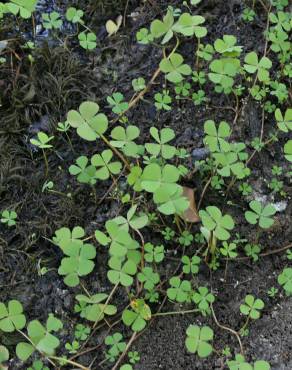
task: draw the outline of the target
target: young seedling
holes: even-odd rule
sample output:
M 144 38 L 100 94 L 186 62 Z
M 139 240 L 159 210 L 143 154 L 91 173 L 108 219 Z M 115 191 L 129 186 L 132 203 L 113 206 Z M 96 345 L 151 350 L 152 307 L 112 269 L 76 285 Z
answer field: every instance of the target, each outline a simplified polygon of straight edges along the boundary
M 274 221 L 272 217 L 276 212 L 276 210 L 274 206 L 270 204 L 264 205 L 258 201 L 254 200 L 249 203 L 249 205 L 252 210 L 253 211 L 246 211 L 245 213 L 245 217 L 248 222 L 253 225 L 258 224 L 261 228 L 265 229 L 269 228 L 273 225 Z
M 198 287 L 198 290 L 192 295 L 192 299 L 193 301 L 198 307 L 202 312 L 204 316 L 206 313 L 210 313 L 210 304 L 212 304 L 215 300 L 215 298 L 213 294 L 208 291 L 208 288 L 204 287 Z
M 131 328 L 134 332 L 138 332 L 144 329 L 146 325 L 147 321 L 151 320 L 151 312 L 150 308 L 145 302 L 143 299 L 136 299 L 131 301 L 131 306 L 132 310 L 126 309 L 123 311 L 122 318 L 124 324 L 128 326 L 131 326 Z
M 100 293 L 90 296 L 82 295 L 80 294 L 75 297 L 79 304 L 80 310 L 78 309 L 80 313 L 81 318 L 84 318 L 89 321 L 96 323 L 104 319 L 105 315 L 110 316 L 117 314 L 117 309 L 115 305 L 108 304 L 103 301 L 106 301 L 107 303 L 108 295 L 104 293 Z M 83 335 L 84 337 L 84 328 L 82 328 Z M 79 326 L 80 330 L 82 329 Z M 85 339 L 80 339 L 83 340 Z
M 84 22 L 82 19 L 84 12 L 81 10 L 74 7 L 69 7 L 66 12 L 66 19 L 71 22 L 74 23 L 84 24 Z
M 62 27 L 62 23 L 63 23 L 60 17 L 61 17 L 59 13 L 55 11 L 54 11 L 50 13 L 43 13 L 42 16 L 43 24 L 44 28 L 50 30 L 55 29 L 59 29 Z
M 291 296 L 292 294 L 292 268 L 288 267 L 289 268 L 284 268 L 281 274 L 279 274 L 278 278 L 278 282 L 283 288 L 284 289 L 287 296 Z
M 48 175 L 49 167 L 47 158 L 45 150 L 53 147 L 49 142 L 54 139 L 54 136 L 50 136 L 50 138 L 46 133 L 42 132 L 38 132 L 37 137 L 37 138 L 30 139 L 31 144 L 32 144 L 42 149 L 42 151 L 45 163 L 46 173 L 46 178 Z
M 1 220 L 0 218 L 1 223 L 5 224 L 9 227 L 17 225 L 16 224 L 17 214 L 15 211 L 4 210 L 1 214 Z
M 244 302 L 245 303 L 240 305 L 240 310 L 243 315 L 247 316 L 246 322 L 245 323 L 241 330 L 244 330 L 247 326 L 249 322 L 250 319 L 254 320 L 259 319 L 261 310 L 264 308 L 264 303 L 261 299 L 257 299 L 253 296 L 248 294 L 245 298 Z
M 140 361 L 140 357 L 139 352 L 135 351 L 131 351 L 128 353 L 129 361 L 131 364 L 135 364 L 139 362 Z
M 233 219 L 230 215 L 222 215 L 221 211 L 217 207 L 213 206 L 209 206 L 204 210 L 200 210 L 199 215 L 202 221 L 203 225 L 201 231 L 205 237 L 208 243 L 208 246 L 212 255 L 214 255 L 216 248 L 217 243 L 217 239 L 222 240 L 227 240 L 231 237 L 229 231 L 233 229 L 235 225 Z

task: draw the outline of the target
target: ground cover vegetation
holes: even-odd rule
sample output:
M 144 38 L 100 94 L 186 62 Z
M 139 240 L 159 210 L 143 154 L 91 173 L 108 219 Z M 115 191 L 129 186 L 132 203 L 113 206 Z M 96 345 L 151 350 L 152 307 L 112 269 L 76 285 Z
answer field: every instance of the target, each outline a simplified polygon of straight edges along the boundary
M 2 286 L 0 304 L 0 368 L 43 369 L 62 368 L 130 370 L 159 368 L 142 353 L 147 344 L 151 349 L 151 333 L 162 319 L 184 319 L 180 366 L 174 363 L 161 368 L 193 369 L 266 370 L 277 368 L 274 357 L 260 351 L 251 354 L 249 347 L 255 325 L 278 304 L 291 304 L 292 287 L 291 172 L 292 155 L 291 60 L 292 9 L 286 0 L 268 0 L 233 2 L 213 6 L 203 0 L 171 1 L 117 2 L 114 8 L 110 1 L 86 5 L 81 2 L 52 2 L 52 8 L 45 8 L 36 0 L 12 0 L 0 3 L 0 106 L 3 116 L 1 120 L 0 247 Z M 134 49 L 124 62 L 118 54 L 119 45 L 128 31 L 130 21 L 135 24 L 127 41 Z M 245 277 L 249 283 L 270 257 L 271 281 L 267 282 L 264 273 L 254 285 L 237 282 Z M 230 10 L 236 32 L 225 31 L 226 19 L 216 13 L 216 7 Z M 50 288 L 44 295 L 52 301 L 42 310 L 37 286 Z M 240 30 L 259 26 L 255 37 L 257 48 Z M 136 61 L 133 56 L 141 48 L 141 61 L 148 67 L 131 73 Z M 240 299 L 223 306 L 228 289 Z M 280 358 L 281 369 L 289 369 L 289 359 Z M 19 289 L 28 286 L 29 305 Z M 102 27 L 98 28 L 92 17 L 97 11 Z M 228 322 L 229 310 L 235 318 L 234 325 Z M 33 292 L 29 280 L 36 284 Z

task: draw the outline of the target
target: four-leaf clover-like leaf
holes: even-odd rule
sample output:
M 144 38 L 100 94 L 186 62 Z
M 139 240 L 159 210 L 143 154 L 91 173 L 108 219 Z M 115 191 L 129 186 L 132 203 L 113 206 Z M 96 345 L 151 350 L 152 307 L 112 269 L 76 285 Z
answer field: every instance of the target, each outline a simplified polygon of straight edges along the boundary
M 117 161 L 115 162 L 111 162 L 111 160 L 113 156 L 113 152 L 109 149 L 108 150 L 104 150 L 101 154 L 95 154 L 91 159 L 91 161 L 92 165 L 98 168 L 95 175 L 98 179 L 104 180 L 109 178 L 110 174 L 116 174 L 120 173 L 122 166 L 121 162 Z
M 214 235 L 220 240 L 226 240 L 230 238 L 230 234 L 227 230 L 232 230 L 234 227 L 234 221 L 230 215 L 225 215 L 223 216 L 221 212 L 217 207 L 213 206 L 209 206 L 204 210 L 200 210 L 199 215 L 202 221 L 204 227 L 208 229 L 209 231 L 213 231 Z
M 87 32 L 81 32 L 78 36 L 80 46 L 87 50 L 93 50 L 96 46 L 97 45 L 96 42 L 97 38 L 95 34 L 91 32 L 85 33 Z
M 0 302 L 0 330 L 4 331 L 5 332 L 12 332 L 16 330 L 20 330 L 23 329 L 26 323 L 26 319 L 23 313 L 23 308 L 20 302 L 16 300 L 9 300 L 7 308 L 4 303 Z
M 136 274 L 137 268 L 136 264 L 131 260 L 127 260 L 124 262 L 119 258 L 115 257 L 111 257 L 108 263 L 110 269 L 107 274 L 107 276 L 110 282 L 114 284 L 118 284 L 119 283 L 124 286 L 130 286 L 133 282 L 133 278 L 132 276 Z
M 257 54 L 255 52 L 251 52 L 246 55 L 244 60 L 246 64 L 244 64 L 244 68 L 247 72 L 252 74 L 256 72 L 258 77 L 259 81 L 264 82 L 270 81 L 269 80 L 269 72 L 268 70 L 272 67 L 272 63 L 269 58 L 265 57 L 266 56 L 262 57 L 259 61 Z
M 199 326 L 195 325 L 190 325 L 187 329 L 186 333 L 187 337 L 185 341 L 185 344 L 187 348 L 190 353 L 197 353 L 199 357 L 203 358 L 206 357 L 212 353 L 213 349 L 212 345 L 208 342 L 212 340 L 213 340 L 213 335 L 214 335 L 213 331 L 210 327 L 206 326 L 205 326 L 201 328 Z
M 241 305 L 240 308 L 241 313 L 245 315 L 250 317 L 250 318 L 255 320 L 259 318 L 260 316 L 260 312 L 264 307 L 264 302 L 260 299 L 255 299 L 254 296 L 250 295 L 245 296 L 245 300 L 244 304 Z
M 62 248 L 63 253 L 68 257 L 63 258 L 59 267 L 58 272 L 61 275 L 65 275 L 64 281 L 67 286 L 73 287 L 79 285 L 79 276 L 84 276 L 89 274 L 93 269 L 95 264 L 92 260 L 96 255 L 96 250 L 94 246 L 90 244 L 83 244 L 83 241 L 77 240 L 67 246 Z
M 162 157 L 166 159 L 170 159 L 175 155 L 176 151 L 176 147 L 168 144 L 167 143 L 174 139 L 175 135 L 174 131 L 172 129 L 168 128 L 164 128 L 159 132 L 157 128 L 155 127 L 151 127 L 150 129 L 150 133 L 157 143 L 157 144 L 150 143 L 146 143 L 145 146 L 146 150 L 151 154 L 156 157 L 157 157 L 160 153 Z
M 177 53 L 173 53 L 169 58 L 164 58 L 160 63 L 160 70 L 166 74 L 167 81 L 168 80 L 174 83 L 178 83 L 182 81 L 184 77 L 182 76 L 187 75 L 191 75 L 192 71 L 189 65 L 185 64 L 183 64 L 184 59 L 181 55 Z
M 249 203 L 249 205 L 252 210 L 253 211 L 246 211 L 245 213 L 245 217 L 247 221 L 251 224 L 256 224 L 258 223 L 260 227 L 265 229 L 270 227 L 272 226 L 274 222 L 273 218 L 271 218 L 276 212 L 276 210 L 274 206 L 268 203 L 265 207 L 261 202 L 254 200 Z
M 72 127 L 76 128 L 79 136 L 84 139 L 89 141 L 93 141 L 101 135 L 107 130 L 108 124 L 108 120 L 106 116 L 102 113 L 98 113 L 99 109 L 99 105 L 94 102 L 86 101 L 81 104 L 78 111 L 74 110 L 70 110 L 67 115 L 67 120 Z

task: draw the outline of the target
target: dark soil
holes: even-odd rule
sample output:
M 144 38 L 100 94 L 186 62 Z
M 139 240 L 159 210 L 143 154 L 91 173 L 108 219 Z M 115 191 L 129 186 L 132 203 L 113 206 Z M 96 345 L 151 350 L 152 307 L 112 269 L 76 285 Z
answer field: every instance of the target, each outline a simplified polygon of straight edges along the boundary
M 106 96 L 118 90 L 129 100 L 132 94 L 131 79 L 138 77 L 151 78 L 161 58 L 161 51 L 156 47 L 138 45 L 135 40 L 136 31 L 164 13 L 168 3 L 174 5 L 180 1 L 151 1 L 147 2 L 129 1 L 126 26 L 114 37 L 107 39 L 104 26 L 107 19 L 113 19 L 125 10 L 126 1 L 72 1 L 78 7 L 92 12 L 90 25 L 99 37 L 98 49 L 91 54 L 84 53 L 74 42 L 66 49 L 52 37 L 39 37 L 37 49 L 33 53 L 35 62 L 31 67 L 20 45 L 20 40 L 13 41 L 10 47 L 19 58 L 8 52 L 7 57 L 12 62 L 0 67 L 0 210 L 13 209 L 19 215 L 15 229 L 0 225 L 0 300 L 18 299 L 22 302 L 28 318 L 43 321 L 52 311 L 66 323 L 61 337 L 62 345 L 73 338 L 73 326 L 81 320 L 73 312 L 75 294 L 79 292 L 78 288 L 69 290 L 57 273 L 62 254 L 49 240 L 57 229 L 63 226 L 71 227 L 79 225 L 85 228 L 87 235 L 103 227 L 105 221 L 127 210 L 114 193 L 107 194 L 111 182 L 99 182 L 93 191 L 89 186 L 80 184 L 68 173 L 68 168 L 79 155 L 91 155 L 103 149 L 82 140 L 71 131 L 70 136 L 74 150 L 56 129 L 57 123 L 64 119 L 68 110 L 77 107 L 85 99 L 97 101 L 106 114 L 113 116 L 106 104 Z M 263 359 L 269 361 L 273 370 L 292 370 L 292 302 L 281 293 L 273 300 L 267 294 L 268 289 L 277 285 L 277 277 L 287 263 L 285 252 L 260 258 L 257 264 L 248 259 L 229 263 L 226 282 L 224 278 L 224 261 L 217 271 L 211 273 L 205 265 L 197 277 L 201 286 L 209 286 L 216 296 L 214 310 L 219 323 L 238 330 L 245 320 L 240 314 L 239 307 L 248 292 L 265 300 L 265 308 L 261 319 L 251 324 L 249 336 L 242 338 L 247 360 Z M 197 370 L 224 369 L 224 356 L 215 354 L 203 360 L 187 353 L 184 345 L 186 328 L 192 323 L 209 324 L 215 331 L 214 348 L 219 351 L 228 346 L 237 353 L 239 348 L 236 338 L 218 327 L 212 318 L 192 315 L 175 315 L 156 318 L 130 348 L 139 352 L 142 360 L 134 367 L 138 370 L 171 369 Z M 157 112 L 153 104 L 153 95 L 162 87 L 154 85 L 152 91 L 128 113 L 129 120 L 141 128 L 141 143 L 149 139 L 149 128 L 154 124 L 159 128 L 169 126 L 177 132 L 176 144 L 190 151 L 203 146 L 203 122 L 208 119 L 233 121 L 235 112 L 225 108 L 234 104 L 228 97 L 212 92 L 211 84 L 206 90 L 211 104 L 197 107 L 190 101 L 177 101 L 170 113 Z M 255 23 L 243 23 L 240 18 L 244 5 L 242 1 L 207 1 L 202 2 L 198 12 L 205 17 L 208 30 L 207 42 L 213 43 L 215 39 L 227 34 L 235 35 L 245 51 L 256 50 L 261 54 L 264 42 L 265 15 L 259 6 Z M 276 143 L 256 155 L 249 165 L 252 170 L 251 183 L 255 194 L 271 197 L 267 185 L 271 178 L 271 165 L 283 166 L 284 174 L 288 171 L 288 165 L 281 153 L 283 141 Z M 259 238 L 265 253 L 282 247 L 292 242 L 291 204 L 292 186 L 285 174 L 283 178 L 287 204 L 285 211 L 277 213 L 275 225 Z M 234 218 L 241 237 L 254 241 L 256 229 L 247 225 L 242 215 L 248 204 L 234 187 L 228 197 L 233 203 L 227 207 L 225 197 L 210 188 L 201 207 L 212 204 L 223 205 Z M 261 109 L 255 102 L 238 117 L 233 133 L 233 139 L 248 141 L 259 134 L 261 127 Z M 54 182 L 54 188 L 64 194 L 41 192 L 46 179 L 42 153 L 32 147 L 29 140 L 40 130 L 55 136 L 55 150 L 49 153 L 49 179 Z M 110 291 L 112 287 L 106 279 L 107 253 L 99 247 L 95 270 L 83 283 L 90 292 Z M 98 364 L 104 359 L 103 337 L 109 332 L 105 326 L 90 341 L 89 346 L 101 345 L 98 349 L 78 358 L 79 363 L 87 365 L 94 361 L 91 369 L 111 369 L 111 363 Z M 13 356 L 13 345 L 20 339 L 16 334 L 4 336 L 0 333 L 0 342 L 8 346 L 12 354 L 11 369 L 25 369 Z M 170 277 L 176 269 L 178 261 L 168 258 L 160 271 L 162 279 Z M 195 174 L 186 181 L 188 186 L 194 187 L 199 197 L 204 185 Z M 189 63 L 193 60 L 193 44 L 185 42 L 180 49 Z M 122 309 L 127 303 L 122 290 L 115 293 L 115 303 Z M 15 30 L 11 25 L 0 31 L 0 40 L 10 38 Z M 146 239 L 162 243 L 160 233 L 154 234 L 149 228 Z M 167 242 L 168 257 L 180 257 L 174 253 L 178 245 Z M 267 115 L 265 123 L 265 137 L 274 124 L 271 115 Z M 162 312 L 188 308 L 166 303 L 162 308 Z M 38 276 L 38 263 L 50 270 L 43 276 Z M 64 9 L 64 4 L 57 1 L 51 4 L 53 8 Z M 190 157 L 187 165 L 194 170 L 194 163 Z M 125 338 L 130 339 L 131 331 L 123 331 Z M 121 176 L 120 191 L 125 185 L 125 179 Z M 186 252 L 193 255 L 196 245 Z M 126 330 L 118 324 L 113 330 Z M 71 31 L 64 27 L 64 33 Z M 106 195 L 104 202 L 98 202 Z

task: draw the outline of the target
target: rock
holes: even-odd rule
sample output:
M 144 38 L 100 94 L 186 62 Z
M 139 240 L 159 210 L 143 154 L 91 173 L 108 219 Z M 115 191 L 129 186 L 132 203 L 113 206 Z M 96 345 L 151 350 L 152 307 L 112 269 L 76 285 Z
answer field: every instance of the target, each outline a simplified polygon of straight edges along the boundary
M 209 156 L 210 152 L 208 148 L 197 148 L 193 150 L 192 155 L 192 156 L 195 161 L 199 161 L 205 159 Z

